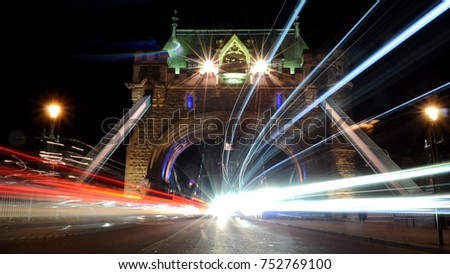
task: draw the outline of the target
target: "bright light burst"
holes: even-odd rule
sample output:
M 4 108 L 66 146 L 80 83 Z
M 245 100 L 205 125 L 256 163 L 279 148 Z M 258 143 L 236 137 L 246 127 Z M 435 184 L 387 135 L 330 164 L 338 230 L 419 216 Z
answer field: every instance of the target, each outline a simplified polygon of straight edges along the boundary
M 425 112 L 432 121 L 436 121 L 438 118 L 440 110 L 436 107 L 434 106 L 430 106 L 425 109 Z
M 249 212 L 278 211 L 359 211 L 363 210 L 374 211 L 378 210 L 385 211 L 407 211 L 428 212 L 432 209 L 438 207 L 442 210 L 447 213 L 450 206 L 450 195 L 440 196 L 429 196 L 398 198 L 368 199 L 353 199 L 331 200 L 327 199 L 310 201 L 304 201 L 312 194 L 325 193 L 341 188 L 373 185 L 386 182 L 446 173 L 450 172 L 450 162 L 427 167 L 421 167 L 393 172 L 381 174 L 348 178 L 323 182 L 312 182 L 308 184 L 294 187 L 272 188 L 267 188 L 248 192 L 244 192 L 234 195 L 229 195 L 218 197 L 212 204 L 209 213 L 219 215 L 230 215 L 237 212 Z
M 51 118 L 56 119 L 60 113 L 61 109 L 61 107 L 57 104 L 52 104 L 47 107 L 48 111 L 49 114 Z
M 251 73 L 256 73 L 263 74 L 268 72 L 268 66 L 266 61 L 264 60 L 259 60 L 252 66 L 251 71 Z
M 218 68 L 216 64 L 211 60 L 206 60 L 201 66 L 200 74 L 211 73 L 217 74 L 218 72 Z

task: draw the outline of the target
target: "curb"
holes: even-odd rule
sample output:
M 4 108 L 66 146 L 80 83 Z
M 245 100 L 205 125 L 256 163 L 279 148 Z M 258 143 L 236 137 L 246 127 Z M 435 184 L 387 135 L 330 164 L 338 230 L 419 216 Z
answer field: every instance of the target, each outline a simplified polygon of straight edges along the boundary
M 321 229 L 315 228 L 305 227 L 300 225 L 296 225 L 268 220 L 252 218 L 247 218 L 256 221 L 266 222 L 274 224 L 283 225 L 297 228 L 306 230 L 319 232 L 338 236 L 350 239 L 362 240 L 370 242 L 375 243 L 391 246 L 404 248 L 427 252 L 429 253 L 444 254 L 450 254 L 450 250 L 446 249 L 447 248 L 432 247 L 399 242 L 379 239 L 366 236 L 352 234 Z

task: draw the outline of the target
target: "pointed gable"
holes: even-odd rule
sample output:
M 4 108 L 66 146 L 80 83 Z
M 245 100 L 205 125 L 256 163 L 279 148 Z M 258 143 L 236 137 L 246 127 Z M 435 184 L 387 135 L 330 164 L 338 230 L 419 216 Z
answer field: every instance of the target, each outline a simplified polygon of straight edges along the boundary
M 248 49 L 235 33 L 233 34 L 226 44 L 220 49 L 219 58 L 219 69 L 224 72 L 228 72 L 243 73 L 247 72 L 250 66 L 251 62 L 251 57 Z

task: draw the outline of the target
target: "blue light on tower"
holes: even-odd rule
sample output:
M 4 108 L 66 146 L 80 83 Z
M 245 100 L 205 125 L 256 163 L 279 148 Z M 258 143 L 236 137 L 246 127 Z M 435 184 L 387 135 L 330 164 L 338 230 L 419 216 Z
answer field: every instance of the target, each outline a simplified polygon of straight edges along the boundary
M 187 96 L 186 101 L 186 105 L 187 109 L 193 109 L 194 105 L 194 97 L 192 93 L 188 93 Z
M 283 103 L 283 94 L 281 93 L 277 93 L 276 96 L 276 109 L 279 109 Z

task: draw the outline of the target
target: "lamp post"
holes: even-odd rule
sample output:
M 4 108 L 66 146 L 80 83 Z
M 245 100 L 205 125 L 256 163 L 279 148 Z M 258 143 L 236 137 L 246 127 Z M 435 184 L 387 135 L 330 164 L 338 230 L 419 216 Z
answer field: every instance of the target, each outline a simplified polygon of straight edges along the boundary
M 47 140 L 46 139 L 47 145 L 47 151 L 41 155 L 49 161 L 50 165 L 50 173 L 55 173 L 55 148 L 54 146 L 56 142 L 59 142 L 59 138 L 58 134 L 56 139 L 55 136 L 55 127 L 57 120 L 58 117 L 61 112 L 61 107 L 57 104 L 54 103 L 47 106 L 47 111 L 49 116 L 51 120 L 49 135 L 45 136 Z
M 440 111 L 437 107 L 431 106 L 425 109 L 425 113 L 429 119 L 431 123 L 430 124 L 429 136 L 430 140 L 430 144 L 429 144 L 431 159 L 433 164 L 436 164 L 438 159 L 437 160 L 438 154 L 437 145 L 435 135 L 435 122 L 439 119 L 439 111 Z M 437 207 L 436 209 L 435 220 L 439 245 L 441 248 L 444 244 L 443 234 L 442 227 L 442 218 L 439 213 Z M 434 193 L 437 194 L 439 193 L 439 187 L 437 183 L 437 179 L 436 176 L 432 176 L 431 179 L 433 186 Z
M 52 120 L 50 127 L 49 138 L 51 141 L 55 141 L 56 139 L 54 133 L 56 121 L 61 111 L 61 107 L 57 104 L 52 104 L 47 107 L 48 113 L 50 117 Z

